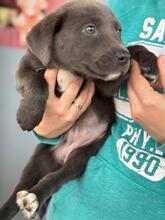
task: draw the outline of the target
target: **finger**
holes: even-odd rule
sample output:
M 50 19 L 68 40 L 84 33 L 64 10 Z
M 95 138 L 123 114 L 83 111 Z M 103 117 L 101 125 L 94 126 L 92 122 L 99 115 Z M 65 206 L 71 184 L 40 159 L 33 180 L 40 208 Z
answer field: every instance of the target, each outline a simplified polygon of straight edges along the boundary
M 72 118 L 78 118 L 87 108 L 91 102 L 91 100 L 94 94 L 95 89 L 94 82 L 89 81 L 89 83 L 88 81 L 85 87 L 77 99 L 76 98 L 70 109 L 70 114 Z
M 161 55 L 158 59 L 158 65 L 160 77 L 161 83 L 164 89 L 165 89 L 165 55 Z
M 152 95 L 154 94 L 154 90 L 153 89 L 148 82 L 142 75 L 138 64 L 136 61 L 132 60 L 131 63 L 131 76 L 129 82 L 129 83 L 139 99 L 140 100 L 148 99 Z
M 138 97 L 134 91 L 130 83 L 128 83 L 128 91 L 127 89 L 128 93 L 128 97 L 130 106 L 132 109 L 134 105 L 135 107 L 140 104 L 140 101 Z
M 87 97 L 86 98 L 84 105 L 82 106 L 81 115 L 85 110 L 86 112 L 86 110 L 90 104 L 92 100 L 93 96 L 95 92 L 95 86 L 94 82 L 91 82 Z
M 136 109 L 136 111 L 140 108 L 141 104 L 141 103 L 136 94 L 132 88 L 130 84 L 128 84 L 128 91 L 127 89 L 128 93 L 129 104 L 130 106 L 131 116 L 134 117 L 134 113 Z
M 60 99 L 60 101 L 63 105 L 64 108 L 67 109 L 71 106 L 73 102 L 76 98 L 78 94 L 80 89 L 83 82 L 83 80 L 77 80 L 75 81 L 74 81 L 71 83 L 67 89 L 62 95 Z
M 83 89 L 80 93 L 78 97 L 74 100 L 75 102 L 79 103 L 79 105 L 83 107 L 88 97 L 90 92 L 91 92 L 91 90 L 94 86 L 93 85 L 94 83 L 93 82 L 88 80 L 85 85 Z
M 44 77 L 46 80 L 48 84 L 48 88 L 49 98 L 52 97 L 56 96 L 55 95 L 55 91 L 56 81 L 58 70 L 56 69 L 47 69 L 45 73 Z

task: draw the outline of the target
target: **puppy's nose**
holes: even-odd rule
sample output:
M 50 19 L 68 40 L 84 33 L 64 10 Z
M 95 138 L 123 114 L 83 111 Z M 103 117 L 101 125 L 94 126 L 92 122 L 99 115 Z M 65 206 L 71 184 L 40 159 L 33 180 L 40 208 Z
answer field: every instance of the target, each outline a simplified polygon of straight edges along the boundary
M 121 51 L 117 51 L 115 55 L 116 55 L 117 61 L 118 59 L 119 64 L 126 64 L 130 59 L 130 53 L 128 51 L 124 50 L 119 50 Z

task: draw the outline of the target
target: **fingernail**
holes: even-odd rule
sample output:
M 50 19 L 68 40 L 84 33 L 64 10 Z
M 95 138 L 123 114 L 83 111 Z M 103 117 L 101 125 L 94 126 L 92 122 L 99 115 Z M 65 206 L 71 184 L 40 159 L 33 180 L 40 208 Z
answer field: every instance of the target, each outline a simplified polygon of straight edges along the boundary
M 91 83 L 92 81 L 91 77 L 90 79 L 89 77 L 87 80 L 88 83 Z
M 78 85 L 77 81 L 72 81 L 69 86 L 72 86 L 70 87 L 74 88 L 78 87 Z
M 94 86 L 94 83 L 92 79 L 91 78 L 88 82 L 88 83 L 90 86 Z

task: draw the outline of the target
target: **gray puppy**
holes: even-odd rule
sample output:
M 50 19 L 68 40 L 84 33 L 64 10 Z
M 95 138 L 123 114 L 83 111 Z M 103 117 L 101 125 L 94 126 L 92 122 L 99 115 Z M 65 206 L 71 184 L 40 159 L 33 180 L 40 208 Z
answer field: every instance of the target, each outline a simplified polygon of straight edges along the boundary
M 63 184 L 82 175 L 88 161 L 91 156 L 96 154 L 111 131 L 110 127 L 115 120 L 114 105 L 112 96 L 117 90 L 123 81 L 129 78 L 130 56 L 138 61 L 145 76 L 152 80 L 156 81 L 158 77 L 158 71 L 156 61 L 156 57 L 142 46 L 136 46 L 125 48 L 121 42 L 121 27 L 117 19 L 107 7 L 95 1 L 83 1 L 68 2 L 53 13 L 47 16 L 32 29 L 27 37 L 28 49 L 21 61 L 17 73 L 17 89 L 22 94 L 22 99 L 17 114 L 17 120 L 23 130 L 31 130 L 41 121 L 45 108 L 46 102 L 48 95 L 48 87 L 44 77 L 44 72 L 46 68 L 52 68 L 65 69 L 84 79 L 90 78 L 95 81 L 96 91 L 91 104 L 85 113 L 80 117 L 69 131 L 64 134 L 63 142 L 55 146 L 42 144 L 38 145 L 31 159 L 24 170 L 21 179 L 8 201 L 4 204 L 0 210 L 0 219 L 5 220 L 9 220 L 21 209 L 27 218 L 33 218 L 38 214 L 41 219 L 46 210 L 47 203 L 53 193 L 58 191 Z

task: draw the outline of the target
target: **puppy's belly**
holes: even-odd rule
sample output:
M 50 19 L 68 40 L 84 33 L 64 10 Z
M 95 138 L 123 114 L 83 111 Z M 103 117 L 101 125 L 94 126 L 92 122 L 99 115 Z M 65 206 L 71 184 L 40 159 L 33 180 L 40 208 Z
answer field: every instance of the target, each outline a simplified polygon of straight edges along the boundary
M 94 141 L 95 140 L 99 139 L 104 136 L 107 129 L 108 124 L 108 120 L 100 120 L 96 114 L 91 111 L 87 113 L 86 117 L 83 117 L 78 120 L 75 124 L 66 134 L 63 142 L 55 147 L 53 150 L 53 153 L 54 157 L 59 163 L 64 164 L 67 160 L 71 152 L 74 150 L 87 145 Z

